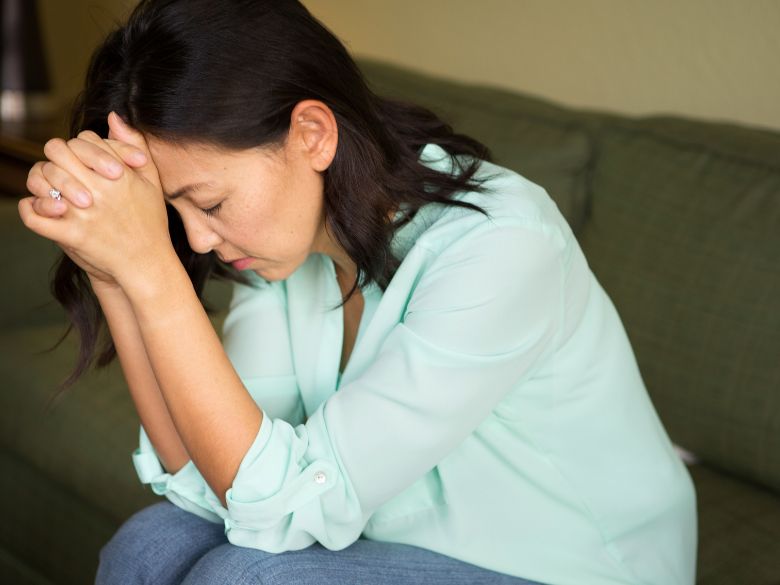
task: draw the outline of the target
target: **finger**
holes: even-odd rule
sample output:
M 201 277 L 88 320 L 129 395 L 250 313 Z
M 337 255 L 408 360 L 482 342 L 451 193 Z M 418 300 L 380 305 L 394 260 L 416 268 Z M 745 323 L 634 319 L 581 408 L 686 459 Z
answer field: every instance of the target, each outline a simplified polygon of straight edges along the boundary
M 115 112 L 111 111 L 107 118 L 109 129 L 109 137 L 118 140 L 131 144 L 137 147 L 144 153 L 148 153 L 148 146 L 142 133 L 128 124 Z
M 37 234 L 59 243 L 68 241 L 71 237 L 72 228 L 69 221 L 62 221 L 58 218 L 50 218 L 44 217 L 36 213 L 32 205 L 37 197 L 27 197 L 19 200 L 18 205 L 18 210 L 23 223 L 29 229 Z
M 117 155 L 126 165 L 136 168 L 145 165 L 148 161 L 147 157 L 142 150 L 135 146 L 115 139 L 111 131 L 109 131 L 109 139 L 104 139 L 92 131 L 87 130 L 79 133 L 78 138 L 87 141 L 104 150 L 111 155 Z
M 145 138 L 141 132 L 127 124 L 116 112 L 113 111 L 108 114 L 109 138 L 114 138 L 118 140 L 134 146 L 141 150 L 147 158 L 147 163 L 152 162 L 152 156 Z M 159 182 L 157 168 L 152 164 L 148 164 L 138 168 L 146 178 L 155 182 Z
M 82 132 L 78 136 L 67 141 L 68 146 L 84 165 L 104 177 L 110 179 L 118 179 L 124 172 L 124 166 L 111 148 L 89 139 L 89 135 Z
M 62 217 L 67 209 L 67 204 L 64 200 L 59 200 L 49 197 L 45 198 L 35 196 L 32 205 L 37 214 L 45 217 L 54 218 Z
M 42 175 L 46 182 L 51 187 L 44 187 L 32 192 L 39 197 L 50 197 L 49 190 L 52 187 L 60 191 L 62 196 L 69 202 L 81 208 L 86 208 L 91 206 L 93 199 L 88 189 L 78 179 L 58 165 L 50 161 L 45 161 L 41 167 Z
M 39 214 L 45 215 L 51 217 L 57 217 L 62 215 L 67 208 L 67 204 L 65 200 L 56 200 L 49 195 L 49 191 L 52 187 L 43 175 L 42 170 L 45 161 L 40 161 L 35 163 L 28 174 L 26 185 L 27 190 L 41 203 L 33 202 L 34 207 Z
M 149 160 L 146 154 L 135 146 L 127 143 L 112 139 L 106 141 L 109 145 L 122 159 L 124 163 L 133 168 L 140 168 L 147 164 Z
M 65 140 L 58 138 L 52 138 L 45 143 L 44 148 L 44 153 L 46 157 L 60 169 L 67 172 L 68 176 L 76 179 L 82 187 L 95 178 L 91 169 L 88 168 L 69 147 Z M 46 177 L 54 187 L 62 191 L 64 186 L 56 182 L 52 182 L 50 177 Z M 48 167 L 44 164 L 44 176 Z

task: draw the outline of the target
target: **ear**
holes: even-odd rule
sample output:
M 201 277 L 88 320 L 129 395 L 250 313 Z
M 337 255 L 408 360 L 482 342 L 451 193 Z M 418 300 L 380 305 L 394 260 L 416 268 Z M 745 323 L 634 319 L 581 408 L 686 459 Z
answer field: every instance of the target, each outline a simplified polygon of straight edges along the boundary
M 303 150 L 313 169 L 321 172 L 327 169 L 334 159 L 338 142 L 338 126 L 335 116 L 330 108 L 322 102 L 317 100 L 303 100 L 296 105 L 292 112 L 289 135 L 292 142 Z

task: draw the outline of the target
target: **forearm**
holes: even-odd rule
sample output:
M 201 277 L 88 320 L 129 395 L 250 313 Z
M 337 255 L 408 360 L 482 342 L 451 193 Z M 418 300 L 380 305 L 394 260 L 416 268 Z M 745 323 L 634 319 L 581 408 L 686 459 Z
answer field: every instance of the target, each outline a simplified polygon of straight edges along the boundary
M 148 268 L 142 279 L 136 277 L 120 283 L 131 304 L 151 366 L 174 424 L 188 453 L 206 481 L 223 504 L 226 490 L 231 486 L 239 465 L 258 433 L 263 414 L 247 391 L 229 359 L 180 262 L 175 256 Z
M 154 447 L 165 470 L 172 473 L 177 471 L 191 459 L 174 425 L 148 358 L 131 304 L 122 289 L 103 286 L 93 283 L 93 289 L 99 301 L 106 319 L 130 393 L 142 424 Z

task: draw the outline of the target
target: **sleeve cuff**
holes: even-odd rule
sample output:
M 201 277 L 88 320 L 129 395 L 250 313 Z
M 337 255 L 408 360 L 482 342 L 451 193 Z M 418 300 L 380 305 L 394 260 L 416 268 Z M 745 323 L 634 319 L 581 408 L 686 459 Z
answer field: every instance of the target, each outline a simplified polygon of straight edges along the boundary
M 231 518 L 240 524 L 248 524 L 258 529 L 275 525 L 281 518 L 304 507 L 306 503 L 332 488 L 336 482 L 338 471 L 331 462 L 324 459 L 314 460 L 309 465 L 299 468 L 299 458 L 302 453 L 296 453 L 299 436 L 307 430 L 304 425 L 293 427 L 282 420 L 264 416 L 256 441 L 251 446 L 238 469 L 233 486 L 226 493 L 226 501 Z M 263 476 L 276 479 L 260 484 L 251 478 Z M 287 470 L 283 475 L 278 470 Z
M 166 472 L 162 466 L 156 453 L 142 426 L 140 426 L 139 447 L 132 454 L 133 463 L 140 481 L 144 484 L 150 484 L 152 489 L 155 494 L 164 496 L 174 504 L 207 520 L 220 524 L 223 520 L 213 511 L 204 496 L 211 491 L 191 459 L 179 470 L 173 474 Z
M 334 463 L 322 457 L 314 457 L 308 461 L 304 456 L 310 443 L 307 426 L 302 424 L 294 427 L 284 420 L 272 418 L 265 413 L 257 436 L 242 460 L 232 485 L 225 493 L 226 509 L 209 489 L 204 498 L 224 522 L 227 539 L 234 544 L 275 552 L 304 548 L 315 541 L 328 542 L 328 536 L 351 542 L 356 538 L 353 534 L 345 535 L 333 524 L 329 529 L 337 534 L 328 534 L 327 522 L 319 497 L 338 483 L 338 471 Z

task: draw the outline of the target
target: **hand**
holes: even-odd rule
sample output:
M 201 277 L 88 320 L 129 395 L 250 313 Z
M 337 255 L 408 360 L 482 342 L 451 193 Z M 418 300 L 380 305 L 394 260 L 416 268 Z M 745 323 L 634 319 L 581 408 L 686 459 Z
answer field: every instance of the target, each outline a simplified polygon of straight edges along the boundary
M 89 130 L 83 131 L 77 137 L 67 141 L 67 145 L 79 159 L 97 173 L 108 179 L 118 179 L 124 174 L 124 167 L 115 161 L 115 155 L 119 157 L 124 164 L 132 168 L 143 168 L 149 161 L 143 150 L 126 141 L 128 137 L 124 125 L 116 131 L 111 126 L 106 140 Z M 29 172 L 26 187 L 30 193 L 38 195 L 32 205 L 37 214 L 46 217 L 61 217 L 70 204 L 84 209 L 92 205 L 92 196 L 86 188 L 76 180 L 71 184 L 57 186 L 63 197 L 59 201 L 49 196 L 48 192 L 52 187 L 45 174 L 44 167 L 54 164 L 46 161 L 40 161 L 35 163 Z
M 22 220 L 29 229 L 56 242 L 92 277 L 105 281 L 118 281 L 122 278 L 137 278 L 152 261 L 165 258 L 168 253 L 175 256 L 168 232 L 166 211 L 157 169 L 153 164 L 145 139 L 141 133 L 124 124 L 114 112 L 108 116 L 109 140 L 104 140 L 90 132 L 84 132 L 67 143 L 59 138 L 47 141 L 44 151 L 50 162 L 36 163 L 28 179 L 28 188 L 35 196 L 19 200 L 19 212 Z M 65 195 L 62 201 L 54 201 L 47 193 L 53 184 Z M 92 204 L 82 207 L 77 195 L 84 190 L 91 196 Z M 125 164 L 125 160 L 136 157 L 139 151 L 147 161 L 141 165 L 141 157 L 135 159 L 136 169 Z
M 132 168 L 141 168 L 150 161 L 142 150 L 123 140 L 128 140 L 125 127 L 121 126 L 118 130 L 110 126 L 109 139 L 105 140 L 92 131 L 83 131 L 75 138 L 68 141 L 68 146 L 80 160 L 102 176 L 109 179 L 118 179 L 124 172 L 124 168 L 115 162 L 112 153 L 118 155 L 125 164 Z M 92 205 L 92 196 L 84 186 L 75 181 L 72 185 L 60 185 L 62 197 L 60 201 L 47 195 L 51 185 L 45 176 L 44 168 L 48 161 L 39 161 L 33 165 L 28 175 L 26 187 L 32 194 L 39 194 L 32 203 L 33 210 L 40 216 L 52 218 L 62 216 L 70 204 L 85 208 Z M 97 271 L 94 267 L 90 266 L 71 249 L 62 250 L 80 267 L 85 270 L 91 281 L 93 290 L 100 288 L 115 288 L 119 286 L 108 275 L 102 274 L 95 278 Z

